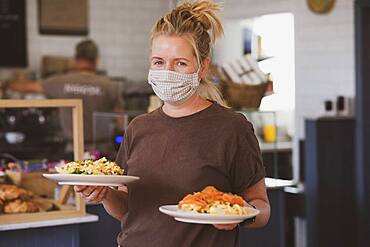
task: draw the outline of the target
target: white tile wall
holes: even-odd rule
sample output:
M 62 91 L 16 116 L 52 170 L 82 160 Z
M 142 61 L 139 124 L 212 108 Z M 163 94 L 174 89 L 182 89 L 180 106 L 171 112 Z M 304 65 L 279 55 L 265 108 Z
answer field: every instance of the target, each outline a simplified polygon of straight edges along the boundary
M 337 95 L 354 96 L 355 92 L 354 31 L 354 19 L 353 0 L 337 0 L 334 10 L 330 13 L 326 15 L 318 15 L 311 12 L 307 6 L 306 1 L 302 0 L 230 0 L 224 2 L 223 19 L 232 19 L 249 18 L 261 15 L 282 12 L 293 12 L 295 23 L 296 97 L 296 115 L 295 119 L 296 127 L 296 135 L 300 138 L 304 137 L 304 118 L 315 116 L 323 109 L 323 101 L 326 99 L 334 99 Z
M 334 9 L 329 15 L 321 16 L 313 14 L 308 10 L 304 1 L 296 1 L 295 9 L 296 33 L 296 113 L 297 133 L 299 137 L 304 137 L 304 118 L 314 116 L 323 109 L 323 101 L 326 99 L 335 99 L 336 95 L 355 96 L 355 72 L 354 49 L 354 0 L 338 0 Z
M 145 80 L 147 75 L 149 50 L 149 32 L 156 19 L 166 12 L 167 12 L 170 4 L 168 0 L 89 0 L 90 22 L 90 31 L 88 36 L 96 41 L 99 46 L 101 53 L 101 57 L 100 68 L 107 70 L 109 75 L 114 76 L 123 76 L 133 80 Z M 72 56 L 74 51 L 75 44 L 85 37 L 41 35 L 38 32 L 38 13 L 37 0 L 27 0 L 27 20 L 29 63 L 31 69 L 40 69 L 40 60 L 43 55 L 65 55 Z

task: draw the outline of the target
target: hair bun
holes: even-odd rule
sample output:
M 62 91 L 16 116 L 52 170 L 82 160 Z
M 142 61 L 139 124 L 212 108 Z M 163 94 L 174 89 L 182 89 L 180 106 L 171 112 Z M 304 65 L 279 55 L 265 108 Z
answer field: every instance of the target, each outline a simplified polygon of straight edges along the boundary
M 195 19 L 199 21 L 202 26 L 210 33 L 211 42 L 214 43 L 216 39 L 222 37 L 223 33 L 223 28 L 220 20 L 216 13 L 218 11 L 222 9 L 221 4 L 216 3 L 211 0 L 197 0 L 193 2 L 186 1 L 183 5 L 184 8 L 189 8 L 189 12 L 192 14 Z

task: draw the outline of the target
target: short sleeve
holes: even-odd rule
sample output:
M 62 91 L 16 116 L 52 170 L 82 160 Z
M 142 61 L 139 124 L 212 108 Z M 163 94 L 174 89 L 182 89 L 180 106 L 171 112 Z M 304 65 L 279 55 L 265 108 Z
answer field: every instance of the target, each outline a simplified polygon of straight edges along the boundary
M 252 186 L 265 177 L 265 168 L 263 164 L 261 153 L 257 139 L 254 133 L 254 130 L 252 124 L 246 120 L 245 124 L 243 124 L 243 127 L 240 131 L 240 135 L 238 135 L 237 148 L 235 153 L 230 171 L 230 175 L 232 180 L 232 188 L 234 192 L 239 194 L 244 192 L 248 188 Z
M 122 168 L 124 169 L 124 174 L 128 175 L 128 168 L 127 164 L 128 156 L 128 144 L 129 142 L 127 136 L 127 132 L 125 132 L 124 137 L 119 149 L 118 153 L 117 153 L 115 162 Z

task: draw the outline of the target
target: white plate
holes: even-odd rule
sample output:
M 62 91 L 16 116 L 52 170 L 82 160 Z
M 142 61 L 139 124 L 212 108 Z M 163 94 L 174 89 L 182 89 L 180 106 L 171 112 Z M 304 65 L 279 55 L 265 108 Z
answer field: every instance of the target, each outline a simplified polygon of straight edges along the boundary
M 121 186 L 135 181 L 139 179 L 139 177 L 132 176 L 116 175 L 93 175 L 73 174 L 43 174 L 43 176 L 47 178 L 55 181 L 63 185 L 80 185 L 103 186 Z
M 245 220 L 253 217 L 259 214 L 260 211 L 251 207 L 251 214 L 245 215 L 215 215 L 200 213 L 187 212 L 178 208 L 178 205 L 166 205 L 159 207 L 159 211 L 175 218 L 175 220 L 188 223 L 205 224 L 230 224 L 239 223 Z

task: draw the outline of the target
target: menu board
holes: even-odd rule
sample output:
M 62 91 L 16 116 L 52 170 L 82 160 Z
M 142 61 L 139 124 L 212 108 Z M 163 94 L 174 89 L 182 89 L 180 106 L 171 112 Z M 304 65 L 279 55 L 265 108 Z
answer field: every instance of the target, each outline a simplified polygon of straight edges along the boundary
M 64 35 L 88 35 L 88 0 L 39 0 L 39 29 L 41 34 Z
M 0 0 L 0 67 L 27 67 L 27 52 L 26 29 L 25 6 L 25 0 Z

